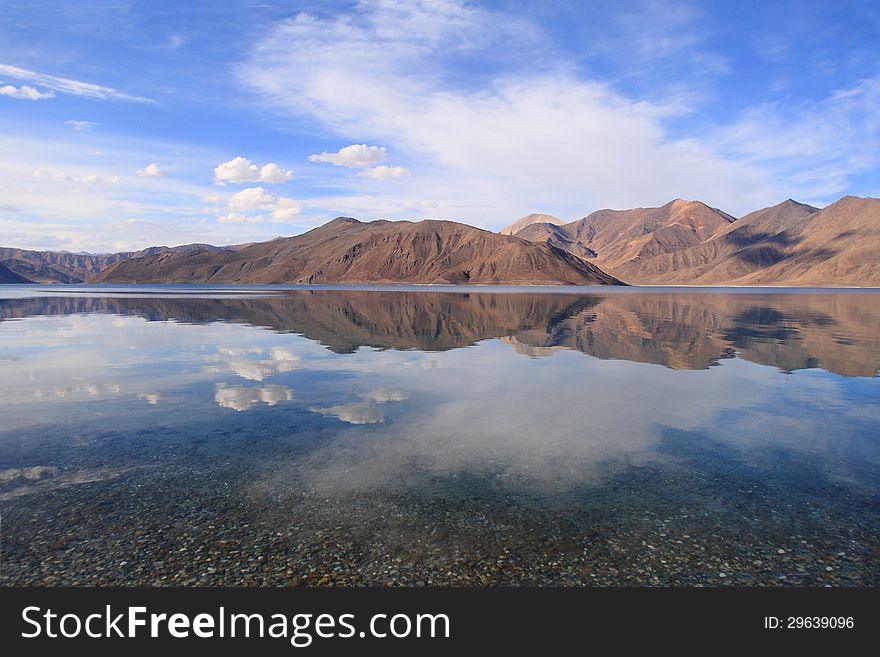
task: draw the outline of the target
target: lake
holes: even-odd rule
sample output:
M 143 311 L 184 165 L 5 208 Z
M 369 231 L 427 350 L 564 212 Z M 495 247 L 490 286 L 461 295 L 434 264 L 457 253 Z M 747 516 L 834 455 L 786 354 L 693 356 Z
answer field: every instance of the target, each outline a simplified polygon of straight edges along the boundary
M 880 291 L 629 288 L 344 288 L 160 286 L 0 286 L 0 583 L 7 585 L 658 585 L 879 585 L 880 571 Z

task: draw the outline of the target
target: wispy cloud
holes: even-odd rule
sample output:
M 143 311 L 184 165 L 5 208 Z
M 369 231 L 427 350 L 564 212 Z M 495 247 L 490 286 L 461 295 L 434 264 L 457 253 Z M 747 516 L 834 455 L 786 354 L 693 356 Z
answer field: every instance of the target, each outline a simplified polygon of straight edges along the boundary
M 100 123 L 86 120 L 68 120 L 64 123 L 69 126 L 76 131 L 89 131 Z
M 100 183 L 115 184 L 119 182 L 119 177 L 116 175 L 102 175 L 91 173 L 84 175 L 74 175 L 61 171 L 47 171 L 38 169 L 33 171 L 33 178 L 40 178 L 47 177 L 57 180 L 75 183 L 81 183 L 96 184 Z
M 324 19 L 302 13 L 277 25 L 238 69 L 239 81 L 256 91 L 262 101 L 288 116 L 308 116 L 338 135 L 375 140 L 391 146 L 406 159 L 420 161 L 419 173 L 393 191 L 400 202 L 428 198 L 440 200 L 439 216 L 497 226 L 531 207 L 560 216 L 572 216 L 601 207 L 625 207 L 664 202 L 676 196 L 701 198 L 733 211 L 754 209 L 777 199 L 773 183 L 761 168 L 726 158 L 705 140 L 670 138 L 664 122 L 682 116 L 680 107 L 629 98 L 602 82 L 580 78 L 564 60 L 553 66 L 495 73 L 477 87 L 453 83 L 460 66 L 476 66 L 501 43 L 522 42 L 522 22 L 505 22 L 505 16 L 451 1 L 435 3 L 360 3 L 353 12 Z M 381 170 L 374 175 L 387 177 L 393 172 Z
M 715 137 L 719 147 L 732 156 L 775 171 L 785 182 L 789 195 L 808 199 L 840 192 L 846 188 L 849 177 L 877 168 L 880 161 L 880 76 L 863 80 L 854 87 L 837 90 L 822 101 L 784 107 L 777 103 L 764 103 L 748 109 L 737 121 L 718 130 Z
M 73 79 L 46 74 L 6 64 L 0 64 L 0 75 L 6 76 L 34 83 L 56 92 L 98 99 L 107 99 L 146 103 L 155 103 L 152 99 L 131 95 L 109 87 Z

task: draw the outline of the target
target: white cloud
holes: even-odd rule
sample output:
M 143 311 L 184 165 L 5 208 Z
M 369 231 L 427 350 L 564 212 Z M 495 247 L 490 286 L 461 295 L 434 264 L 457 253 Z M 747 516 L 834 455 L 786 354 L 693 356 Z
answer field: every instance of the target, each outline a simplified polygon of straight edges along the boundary
M 159 167 L 158 163 L 150 163 L 143 168 L 137 170 L 136 174 L 140 177 L 160 177 L 166 175 Z
M 228 203 L 229 207 L 238 210 L 246 210 L 267 209 L 272 206 L 277 201 L 277 197 L 262 187 L 253 187 L 244 189 L 234 194 L 230 199 Z
M 271 219 L 276 222 L 285 222 L 290 221 L 300 214 L 301 210 L 294 200 L 289 198 L 281 197 L 276 201 L 275 205 L 270 214 Z
M 100 123 L 91 121 L 84 120 L 68 120 L 64 123 L 69 126 L 76 131 L 89 131 Z
M 381 404 L 398 401 L 404 401 L 409 398 L 409 394 L 401 390 L 381 388 L 375 388 L 363 394 L 362 397 L 365 401 Z
M 880 134 L 880 76 L 863 80 L 852 88 L 838 90 L 822 101 L 793 108 L 785 108 L 770 103 L 751 108 L 740 119 L 716 134 L 718 147 L 757 166 L 764 166 L 783 173 L 786 181 L 786 196 L 806 199 L 839 193 L 846 188 L 849 176 L 871 170 L 880 165 L 880 150 L 877 146 Z
M 262 182 L 278 184 L 287 182 L 293 178 L 293 171 L 283 169 L 275 163 L 268 163 L 260 168 L 260 176 L 259 180 Z
M 239 156 L 220 164 L 214 170 L 214 179 L 217 184 L 259 182 L 278 184 L 290 181 L 293 177 L 293 172 L 282 168 L 274 163 L 268 163 L 262 167 L 258 166 L 246 158 Z
M 365 168 L 382 161 L 386 153 L 386 147 L 368 146 L 364 144 L 352 144 L 333 153 L 325 152 L 308 156 L 309 161 L 319 163 L 330 163 L 336 166 L 342 166 L 348 168 Z
M 380 423 L 384 422 L 384 411 L 381 407 L 373 406 L 367 403 L 349 403 L 325 407 L 312 407 L 308 409 L 312 412 L 318 413 L 326 417 L 335 417 L 344 422 L 357 425 Z
M 226 387 L 218 384 L 215 394 L 215 402 L 222 407 L 229 408 L 239 411 L 244 411 L 249 409 L 257 403 L 263 403 L 269 406 L 274 406 L 281 402 L 293 399 L 293 393 L 289 388 L 279 385 L 269 385 L 261 387 L 250 387 L 236 386 Z
M 152 103 L 156 101 L 151 99 L 130 95 L 112 88 L 87 82 L 37 72 L 5 64 L 0 64 L 0 75 L 28 81 L 57 92 L 99 99 L 111 99 L 138 102 Z
M 384 180 L 393 178 L 397 178 L 410 174 L 409 170 L 400 166 L 392 166 L 380 165 L 366 169 L 358 174 L 357 176 L 369 178 L 376 180 Z
M 266 216 L 234 226 L 218 223 L 217 217 L 228 210 L 226 204 L 231 193 L 204 179 L 205 163 L 223 161 L 216 152 L 181 144 L 115 135 L 80 133 L 64 129 L 61 134 L 40 138 L 15 134 L 0 135 L 0 206 L 15 206 L 15 211 L 3 213 L 0 223 L 0 245 L 27 248 L 59 248 L 51 239 L 64 240 L 64 250 L 98 252 L 133 250 L 159 244 L 181 244 L 204 242 L 221 245 L 261 241 L 294 231 L 289 227 L 291 214 L 272 220 L 269 211 L 260 211 Z M 161 178 L 137 178 L 134 171 L 156 161 L 172 175 Z M 294 224 L 310 228 L 314 226 L 301 219 Z M 92 150 L 100 150 L 104 156 L 95 159 Z M 82 134 L 89 134 L 87 147 L 82 142 Z M 151 181 L 161 181 L 161 185 L 144 184 Z M 45 241 L 35 235 L 53 236 Z M 211 202 L 204 197 L 218 196 Z
M 27 85 L 16 87 L 12 85 L 4 85 L 0 87 L 0 95 L 23 100 L 33 100 L 31 101 L 46 99 L 56 96 L 52 91 L 42 92 L 34 87 Z
M 434 3 L 360 3 L 350 12 L 323 19 L 303 13 L 277 24 L 236 70 L 240 81 L 281 114 L 312 117 L 338 136 L 376 140 L 419 163 L 419 176 L 404 180 L 391 191 L 398 205 L 415 198 L 435 198 L 439 204 L 437 215 L 475 223 L 498 225 L 522 214 L 522 208 L 539 206 L 554 215 L 575 217 L 600 207 L 631 207 L 664 203 L 674 197 L 699 198 L 737 214 L 779 201 L 780 185 L 769 168 L 728 156 L 710 139 L 671 139 L 666 122 L 681 119 L 688 110 L 679 103 L 651 102 L 630 98 L 602 82 L 578 77 L 575 66 L 563 60 L 545 62 L 544 66 L 480 77 L 465 88 L 448 82 L 463 60 L 478 60 L 504 43 L 533 44 L 527 28 L 489 11 L 450 1 Z M 377 197 L 377 203 L 391 203 L 391 197 Z
M 232 212 L 224 213 L 217 219 L 221 223 L 256 223 L 267 222 L 280 223 L 289 221 L 299 214 L 300 208 L 293 199 L 285 197 L 278 197 L 262 187 L 245 188 L 235 194 L 227 201 L 227 207 Z

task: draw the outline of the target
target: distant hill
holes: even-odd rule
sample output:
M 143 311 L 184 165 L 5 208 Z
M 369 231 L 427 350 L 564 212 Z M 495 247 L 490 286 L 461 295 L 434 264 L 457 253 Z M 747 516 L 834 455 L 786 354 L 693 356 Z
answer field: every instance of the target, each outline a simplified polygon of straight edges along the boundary
M 37 251 L 13 248 L 0 248 L 0 264 L 33 282 L 42 283 L 79 283 L 84 282 L 99 272 L 117 263 L 130 258 L 166 252 L 192 253 L 201 250 L 215 252 L 229 250 L 236 247 L 218 247 L 207 244 L 191 244 L 174 247 L 160 246 L 150 247 L 141 251 L 104 254 L 72 253 L 67 252 Z
M 762 285 L 787 286 L 880 286 L 880 199 L 846 197 L 822 210 L 790 200 L 749 214 L 739 219 L 697 201 L 675 200 L 661 207 L 618 211 L 602 209 L 580 220 L 559 226 L 533 224 L 515 234 L 538 243 L 547 243 L 589 260 L 611 275 L 633 284 Z
M 0 264 L 0 284 L 12 284 L 33 283 L 31 281 L 5 267 L 4 265 Z
M 504 228 L 499 233 L 503 235 L 515 235 L 525 228 L 531 225 L 540 223 L 541 224 L 560 225 L 564 223 L 563 221 L 550 215 L 533 213 L 525 216 L 515 221 Z
M 566 232 L 563 226 L 543 222 L 530 224 L 518 232 L 515 236 L 539 243 L 544 243 L 562 249 L 582 258 L 597 258 L 597 252 Z
M 363 222 L 349 218 L 338 218 L 320 227 L 298 236 L 249 245 L 235 251 L 182 253 L 167 252 L 125 260 L 110 267 L 90 280 L 97 283 L 283 283 L 306 284 L 317 283 L 530 284 L 608 285 L 620 283 L 595 266 L 553 246 L 537 244 L 515 237 L 501 235 L 451 221 L 383 221 Z

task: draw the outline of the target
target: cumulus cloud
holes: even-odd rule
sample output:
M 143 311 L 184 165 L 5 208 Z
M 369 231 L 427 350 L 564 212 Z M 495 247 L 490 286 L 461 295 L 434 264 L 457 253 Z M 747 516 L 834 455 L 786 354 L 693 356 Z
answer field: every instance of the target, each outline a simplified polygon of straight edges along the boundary
M 0 87 L 0 95 L 22 100 L 39 100 L 51 98 L 56 95 L 51 91 L 42 92 L 34 87 L 27 85 L 16 87 L 12 85 L 4 85 Z
M 272 205 L 277 199 L 275 195 L 269 192 L 264 187 L 253 187 L 244 189 L 234 194 L 229 201 L 229 207 L 238 210 L 251 210 L 265 208 Z
M 131 95 L 109 87 L 83 81 L 51 75 L 5 64 L 0 64 L 0 75 L 31 82 L 56 92 L 98 99 L 108 99 L 152 103 L 156 101 L 150 99 Z
M 270 162 L 261 167 L 244 157 L 238 156 L 226 162 L 219 164 L 214 170 L 214 179 L 216 184 L 259 182 L 274 184 L 286 183 L 293 178 L 293 171 L 282 169 L 279 165 Z
M 227 203 L 228 212 L 222 212 L 218 219 L 219 223 L 256 223 L 267 222 L 280 223 L 291 220 L 299 214 L 301 210 L 296 201 L 287 197 L 278 197 L 262 187 L 253 187 L 241 190 L 230 197 Z
M 271 210 L 269 216 L 271 220 L 278 223 L 290 221 L 300 214 L 301 209 L 293 199 L 283 197 L 278 198 L 274 206 Z
M 136 173 L 138 177 L 160 177 L 166 174 L 162 171 L 157 163 L 151 163 L 141 169 L 138 169 Z
M 380 165 L 366 169 L 358 174 L 358 176 L 378 180 L 383 180 L 401 177 L 410 174 L 409 170 L 401 166 L 392 166 Z
M 68 120 L 64 123 L 69 126 L 76 131 L 89 131 L 100 123 L 86 120 Z
M 378 180 L 384 180 L 400 177 L 409 174 L 409 170 L 401 166 L 375 165 L 383 160 L 386 154 L 386 147 L 369 146 L 365 144 L 353 144 L 332 153 L 326 152 L 309 156 L 309 161 L 319 163 L 329 163 L 339 167 L 363 169 L 357 176 Z
M 319 154 L 313 154 L 308 157 L 309 161 L 319 163 L 327 163 L 348 168 L 365 168 L 382 161 L 386 153 L 386 147 L 369 146 L 365 144 L 352 144 L 332 153 L 328 152 L 323 152 Z

